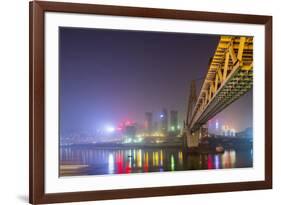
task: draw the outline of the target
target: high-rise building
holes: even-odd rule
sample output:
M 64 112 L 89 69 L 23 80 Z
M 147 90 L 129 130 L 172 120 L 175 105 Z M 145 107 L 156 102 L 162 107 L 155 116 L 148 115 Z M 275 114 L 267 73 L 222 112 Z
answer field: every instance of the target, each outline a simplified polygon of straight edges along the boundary
M 161 114 L 160 113 L 160 118 L 161 126 L 160 124 L 161 132 L 165 135 L 166 135 L 168 130 L 168 114 L 167 109 L 164 108 Z
M 148 134 L 152 134 L 151 133 L 153 129 L 152 114 L 152 112 L 146 112 L 145 115 L 145 130 Z
M 134 141 L 135 140 L 136 132 L 137 128 L 136 130 L 136 124 L 131 124 L 133 125 L 127 125 L 125 128 L 125 133 L 124 131 L 125 137 L 125 142 L 130 143 Z
M 173 132 L 177 131 L 179 129 L 178 118 L 178 111 L 172 110 L 170 112 L 170 130 Z
M 159 131 L 159 123 L 158 122 L 154 122 L 153 127 L 153 132 L 156 133 L 154 132 L 158 133 Z

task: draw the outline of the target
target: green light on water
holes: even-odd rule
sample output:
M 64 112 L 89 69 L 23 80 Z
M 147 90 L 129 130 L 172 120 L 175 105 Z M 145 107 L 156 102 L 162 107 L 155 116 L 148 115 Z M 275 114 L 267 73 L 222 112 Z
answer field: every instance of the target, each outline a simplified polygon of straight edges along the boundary
M 171 155 L 171 160 L 170 158 L 171 164 L 171 171 L 174 171 L 175 169 L 175 160 L 173 155 Z

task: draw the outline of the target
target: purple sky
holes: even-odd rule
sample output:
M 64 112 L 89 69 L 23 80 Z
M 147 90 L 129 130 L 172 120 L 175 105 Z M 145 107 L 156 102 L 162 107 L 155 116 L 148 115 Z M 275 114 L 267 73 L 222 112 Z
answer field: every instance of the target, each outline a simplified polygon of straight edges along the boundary
M 188 34 L 153 32 L 93 29 L 69 28 L 61 27 L 59 32 L 60 46 L 60 125 L 61 133 L 82 132 L 89 132 L 102 127 L 106 124 L 116 125 L 124 119 L 130 119 L 140 123 L 144 122 L 144 113 L 148 111 L 153 112 L 155 122 L 163 108 L 178 110 L 181 122 L 185 118 L 187 98 L 191 80 L 204 77 L 208 67 L 209 60 L 213 55 L 220 36 L 210 35 Z M 217 116 L 219 119 L 233 124 L 235 129 L 240 130 L 252 126 L 252 92 L 250 92 Z M 202 81 L 197 80 L 197 92 L 201 86 Z

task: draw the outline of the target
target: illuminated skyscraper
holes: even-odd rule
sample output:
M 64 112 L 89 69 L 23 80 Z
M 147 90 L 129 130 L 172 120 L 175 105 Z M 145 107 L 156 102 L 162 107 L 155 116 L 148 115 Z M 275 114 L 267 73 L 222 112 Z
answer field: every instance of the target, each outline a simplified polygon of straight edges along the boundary
M 133 125 L 127 125 L 125 128 L 125 134 L 124 132 L 125 136 L 125 142 L 130 143 L 134 141 L 135 140 L 136 132 L 136 124 L 131 124 Z
M 153 132 L 159 132 L 159 123 L 158 122 L 154 122 L 153 127 Z
M 160 113 L 160 118 L 161 126 L 160 124 L 161 130 L 161 131 L 163 134 L 167 134 L 168 128 L 168 114 L 167 109 L 164 108 L 161 114 Z
M 178 111 L 172 110 L 170 112 L 170 130 L 173 132 L 177 131 L 179 126 L 178 121 Z
M 146 112 L 145 115 L 145 129 L 148 134 L 151 134 L 153 127 L 152 116 L 152 112 Z

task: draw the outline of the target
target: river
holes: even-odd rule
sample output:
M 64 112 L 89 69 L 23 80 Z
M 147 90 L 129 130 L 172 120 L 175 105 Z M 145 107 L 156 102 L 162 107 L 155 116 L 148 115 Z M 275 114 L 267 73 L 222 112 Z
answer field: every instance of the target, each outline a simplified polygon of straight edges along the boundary
M 252 149 L 248 150 L 240 150 L 228 149 L 222 154 L 191 154 L 186 152 L 179 148 L 142 148 L 128 149 L 94 148 L 80 146 L 70 147 L 60 147 L 60 176 L 95 175 L 116 174 L 133 173 L 156 172 L 170 171 L 193 170 L 211 169 L 234 168 L 241 168 L 252 167 L 253 162 Z

